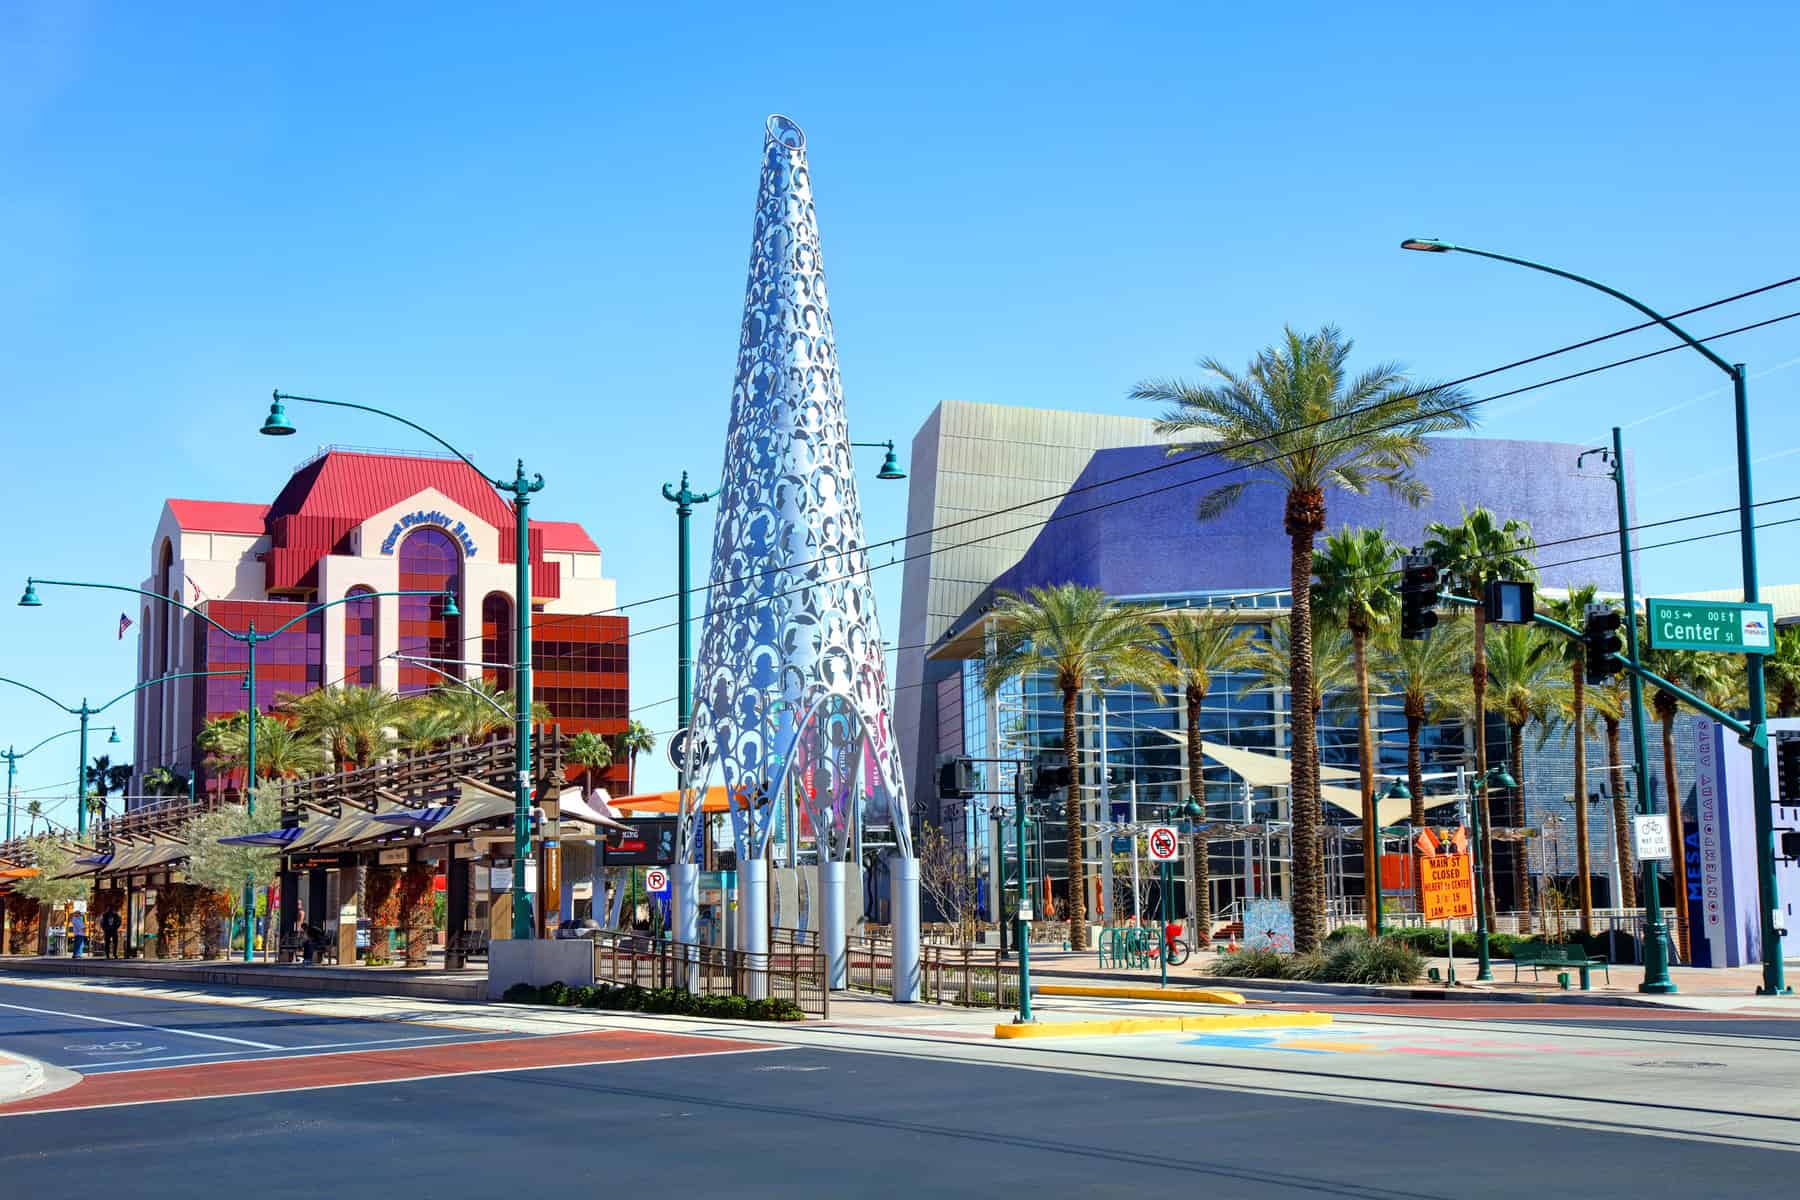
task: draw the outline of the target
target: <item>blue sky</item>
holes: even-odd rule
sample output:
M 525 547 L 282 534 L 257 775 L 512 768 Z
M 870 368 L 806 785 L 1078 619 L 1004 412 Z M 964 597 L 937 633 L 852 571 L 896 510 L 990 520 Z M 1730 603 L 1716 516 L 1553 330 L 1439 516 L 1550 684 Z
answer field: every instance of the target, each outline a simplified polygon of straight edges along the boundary
M 1200 5 L 908 7 L 743 5 L 494 7 L 317 5 L 192 9 L 14 0 L 0 14 L 0 375 L 8 438 L 0 583 L 32 573 L 137 582 L 163 497 L 268 500 L 293 464 L 322 442 L 410 448 L 403 428 L 307 412 L 300 436 L 279 443 L 253 434 L 272 386 L 403 409 L 501 469 L 519 454 L 549 479 L 540 514 L 586 522 L 629 602 L 673 587 L 672 514 L 656 490 L 686 467 L 704 481 L 718 470 L 733 368 L 763 117 L 782 110 L 806 127 L 848 403 L 856 437 L 909 439 L 934 404 L 950 398 L 1129 413 L 1134 380 L 1188 371 L 1200 354 L 1242 363 L 1287 323 L 1342 325 L 1368 359 L 1400 359 L 1426 377 L 1454 377 L 1631 323 L 1622 306 L 1559 281 L 1468 258 L 1401 254 L 1396 242 L 1418 232 L 1556 262 L 1676 310 L 1800 272 L 1791 6 L 1525 5 L 1483 12 L 1305 4 L 1217 14 Z M 1489 407 L 1483 433 L 1597 443 L 1623 422 L 1641 463 L 1640 518 L 1653 520 L 1732 504 L 1731 429 L 1723 376 L 1683 353 Z M 134 641 L 116 642 L 117 603 L 68 593 L 36 613 L 0 605 L 0 670 L 72 700 L 110 696 L 133 682 Z M 1727 342 L 1750 367 L 1761 498 L 1800 494 L 1800 320 Z M 1722 538 L 1643 556 L 1650 591 L 1734 585 L 1735 541 Z M 0 742 L 24 746 L 69 724 L 41 700 L 0 687 Z M 659 633 L 634 643 L 634 704 L 672 697 L 673 638 Z M 1692 319 L 1703 334 L 1800 309 L 1799 285 Z M 1663 344 L 1648 332 L 1492 381 L 1496 390 Z M 1800 580 L 1798 524 L 1763 535 L 1766 581 Z M 903 530 L 904 485 L 863 487 L 872 539 Z M 20 788 L 53 790 L 72 776 L 66 741 L 22 763 Z M 899 570 L 878 573 L 888 635 L 898 628 Z M 668 603 L 633 610 L 640 627 L 671 619 Z M 666 703 L 640 714 L 659 731 L 673 723 Z M 1718 518 L 1673 533 L 1731 528 Z

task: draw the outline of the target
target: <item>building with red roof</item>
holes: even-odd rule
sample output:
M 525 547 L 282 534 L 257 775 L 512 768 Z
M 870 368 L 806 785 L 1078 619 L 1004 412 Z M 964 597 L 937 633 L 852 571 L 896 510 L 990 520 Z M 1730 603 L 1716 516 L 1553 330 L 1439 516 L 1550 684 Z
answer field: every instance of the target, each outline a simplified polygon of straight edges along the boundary
M 269 504 L 187 499 L 166 500 L 153 540 L 145 589 L 192 606 L 231 631 L 274 630 L 319 603 L 350 598 L 258 646 L 256 703 L 266 713 L 282 696 L 345 683 L 415 694 L 447 682 L 441 673 L 511 687 L 516 553 L 511 507 L 480 474 L 455 457 L 325 448 L 301 464 Z M 614 614 L 617 584 L 603 574 L 600 547 L 578 522 L 533 520 L 529 533 L 533 620 L 534 697 L 566 731 L 621 732 L 628 722 L 628 621 Z M 138 694 L 136 763 L 142 772 L 161 765 L 186 775 L 196 767 L 195 738 L 208 719 L 242 712 L 247 698 L 240 675 L 220 675 L 146 689 Z M 187 612 L 146 598 L 137 617 L 140 682 L 180 671 L 243 671 L 246 646 Z M 457 616 L 439 598 L 375 595 L 399 590 L 453 593 Z M 625 783 L 623 763 L 608 774 L 609 783 Z

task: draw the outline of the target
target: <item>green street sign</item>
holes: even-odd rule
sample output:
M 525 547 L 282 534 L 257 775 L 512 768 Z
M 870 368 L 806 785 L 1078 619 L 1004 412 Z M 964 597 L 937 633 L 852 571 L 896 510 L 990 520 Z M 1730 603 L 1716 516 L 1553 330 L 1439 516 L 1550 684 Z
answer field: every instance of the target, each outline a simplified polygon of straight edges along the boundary
M 1653 649 L 1677 649 L 1744 654 L 1768 654 L 1773 652 L 1774 612 L 1769 604 L 1661 599 L 1648 599 L 1649 643 Z

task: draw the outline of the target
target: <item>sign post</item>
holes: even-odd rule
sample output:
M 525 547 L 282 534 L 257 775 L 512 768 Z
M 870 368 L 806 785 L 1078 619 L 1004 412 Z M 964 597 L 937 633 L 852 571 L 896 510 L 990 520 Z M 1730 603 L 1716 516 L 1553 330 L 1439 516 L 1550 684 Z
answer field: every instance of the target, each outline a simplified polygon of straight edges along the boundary
M 1443 920 L 1445 925 L 1449 983 L 1455 984 L 1453 920 L 1474 915 L 1473 871 L 1471 857 L 1466 854 L 1429 854 L 1421 858 L 1422 880 L 1421 894 L 1424 919 L 1428 922 Z
M 1739 654 L 1772 654 L 1774 649 L 1774 613 L 1770 604 L 1662 599 L 1647 599 L 1650 646 L 1655 649 L 1676 649 Z
M 1175 826 L 1152 826 L 1148 832 L 1149 857 L 1160 867 L 1160 881 L 1157 936 L 1159 953 L 1158 957 L 1162 987 L 1167 987 L 1167 961 L 1169 948 L 1167 934 L 1169 899 L 1171 884 L 1171 865 L 1179 854 L 1179 837 Z

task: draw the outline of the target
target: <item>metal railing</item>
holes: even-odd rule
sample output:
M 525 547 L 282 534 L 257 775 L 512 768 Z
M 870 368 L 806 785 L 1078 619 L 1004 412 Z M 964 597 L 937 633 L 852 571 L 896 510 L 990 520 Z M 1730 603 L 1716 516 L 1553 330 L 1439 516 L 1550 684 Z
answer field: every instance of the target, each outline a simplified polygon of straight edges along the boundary
M 825 960 L 816 943 L 809 947 L 771 944 L 770 954 L 760 955 L 714 946 L 668 941 L 631 931 L 602 930 L 593 932 L 596 980 L 651 989 L 674 988 L 705 996 L 757 995 L 789 1000 L 809 1016 L 829 1017 L 829 1002 Z
M 997 947 L 937 944 L 921 946 L 921 1002 L 980 1008 L 1009 1009 L 1018 1005 L 1019 971 L 1016 957 L 1003 960 Z M 847 985 L 852 990 L 892 996 L 893 990 L 892 941 L 884 938 L 849 936 L 847 940 Z

